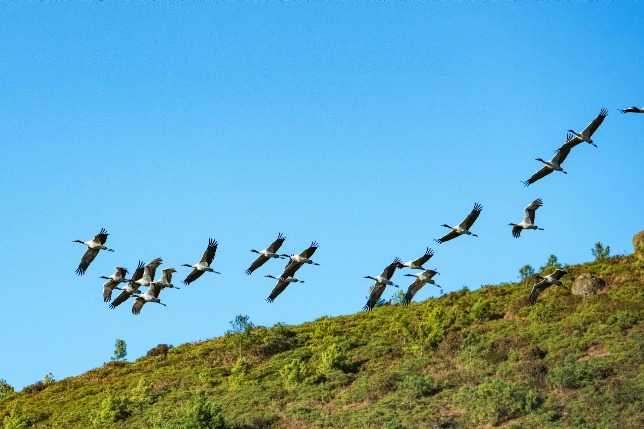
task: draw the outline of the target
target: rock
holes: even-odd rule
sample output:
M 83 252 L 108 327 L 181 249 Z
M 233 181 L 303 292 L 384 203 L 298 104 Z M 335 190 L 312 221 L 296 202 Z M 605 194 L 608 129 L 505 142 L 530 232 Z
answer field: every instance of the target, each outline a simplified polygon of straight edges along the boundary
M 607 284 L 600 278 L 588 273 L 585 273 L 578 276 L 575 280 L 572 286 L 571 291 L 573 295 L 583 296 L 583 297 L 595 295 L 599 293 Z
M 636 234 L 633 238 L 633 246 L 635 251 L 635 255 L 640 259 L 644 259 L 644 231 L 640 231 L 640 232 Z

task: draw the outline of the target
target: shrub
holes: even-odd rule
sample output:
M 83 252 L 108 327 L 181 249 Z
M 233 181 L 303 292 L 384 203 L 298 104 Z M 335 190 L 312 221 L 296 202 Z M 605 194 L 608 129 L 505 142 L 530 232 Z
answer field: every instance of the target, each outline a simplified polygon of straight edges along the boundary
M 535 272 L 534 268 L 530 265 L 526 264 L 521 268 L 519 270 L 519 277 L 521 281 L 525 281 L 529 278 L 535 274 Z
M 129 402 L 128 398 L 124 396 L 120 396 L 118 397 L 110 393 L 109 393 L 102 402 L 99 410 L 94 419 L 94 425 L 100 427 L 107 423 L 113 423 L 124 420 L 130 415 L 128 408 Z
M 311 374 L 307 367 L 305 362 L 298 358 L 297 359 L 293 359 L 287 364 L 278 372 L 283 379 L 284 383 L 287 387 L 294 387 L 302 383 L 309 378 Z
M 622 331 L 626 331 L 637 324 L 639 320 L 639 315 L 632 311 L 626 310 L 622 310 L 624 311 L 619 311 L 611 315 L 607 318 L 606 323 L 610 326 L 614 327 Z
M 488 378 L 481 384 L 470 389 L 465 386 L 460 389 L 458 396 L 462 405 L 468 408 L 471 422 L 477 424 L 491 424 L 496 425 L 506 420 L 517 417 L 521 413 L 525 406 L 525 395 L 512 385 L 498 379 L 492 379 Z
M 0 379 L 0 399 L 2 399 L 10 395 L 15 392 L 14 388 L 10 385 L 4 379 Z
M 261 346 L 259 352 L 264 358 L 289 350 L 296 345 L 296 333 L 291 329 L 282 323 L 278 323 L 267 330 L 266 334 L 262 339 Z
M 567 356 L 562 364 L 556 367 L 549 372 L 546 377 L 546 381 L 554 387 L 561 388 L 580 388 L 590 383 L 600 375 L 597 371 L 593 371 L 589 366 L 583 363 L 577 362 L 573 356 Z
M 558 258 L 553 254 L 551 254 L 546 262 L 545 266 L 540 267 L 540 271 L 562 268 L 562 265 L 558 262 Z
M 45 389 L 47 386 L 43 381 L 39 381 L 35 383 L 25 387 L 23 390 L 26 394 L 33 394 L 41 391 Z
M 479 322 L 483 322 L 492 318 L 493 314 L 490 302 L 481 298 L 479 298 L 471 307 L 470 313 L 474 319 Z
M 436 379 L 430 375 L 407 375 L 398 384 L 398 388 L 407 392 L 413 397 L 415 398 L 432 395 L 440 391 L 440 386 Z
M 157 346 L 151 349 L 146 353 L 146 357 L 159 357 L 164 358 L 167 356 L 169 349 L 173 347 L 166 344 L 158 344 Z
M 347 357 L 346 352 L 347 346 L 341 343 L 333 342 L 321 353 L 321 361 L 318 367 L 318 372 L 325 375 L 335 369 L 344 370 L 346 366 L 346 361 Z
M 221 409 L 218 404 L 208 400 L 206 393 L 203 391 L 198 391 L 193 396 L 190 402 L 186 408 L 185 417 L 185 423 L 180 427 L 183 429 L 221 429 L 225 428 L 225 421 L 221 414 Z

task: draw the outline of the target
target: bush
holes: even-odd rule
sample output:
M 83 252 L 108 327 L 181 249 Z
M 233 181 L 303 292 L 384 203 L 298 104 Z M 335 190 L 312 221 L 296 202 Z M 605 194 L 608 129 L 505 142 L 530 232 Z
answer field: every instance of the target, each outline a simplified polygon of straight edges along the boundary
M 514 418 L 521 414 L 525 406 L 525 395 L 512 385 L 498 379 L 492 379 L 488 378 L 481 384 L 470 389 L 465 386 L 460 389 L 459 394 L 459 399 L 462 405 L 468 409 L 471 422 L 477 424 L 491 424 L 496 425 L 511 418 Z
M 7 383 L 5 379 L 0 379 L 0 399 L 2 399 L 14 393 L 15 391 L 13 387 Z
M 266 334 L 262 339 L 261 347 L 259 351 L 262 356 L 266 358 L 291 349 L 296 345 L 296 333 L 285 325 L 281 323 L 278 323 L 267 330 Z
M 402 381 L 398 383 L 398 388 L 407 392 L 413 397 L 415 398 L 432 395 L 440 391 L 440 386 L 436 379 L 430 375 L 406 375 Z
M 118 397 L 110 393 L 109 393 L 101 403 L 100 409 L 94 419 L 94 424 L 100 427 L 107 423 L 113 423 L 124 420 L 130 415 L 128 408 L 129 402 L 128 398 L 124 396 L 120 396 Z
M 169 349 L 173 347 L 166 344 L 158 344 L 157 346 L 151 349 L 146 353 L 146 357 L 159 357 L 164 358 L 167 356 Z
M 593 371 L 589 366 L 583 363 L 577 362 L 573 356 L 567 356 L 563 363 L 559 366 L 556 367 L 547 374 L 546 379 L 548 383 L 557 388 L 569 388 L 573 389 L 582 387 L 590 383 L 600 375 L 597 371 Z
M 483 322 L 492 318 L 493 314 L 490 302 L 481 298 L 479 298 L 471 307 L 470 313 L 474 319 L 479 322 Z
M 331 343 L 321 355 L 321 361 L 318 367 L 318 372 L 325 375 L 335 369 L 344 370 L 346 366 L 346 361 L 347 357 L 346 352 L 347 347 L 343 344 L 339 343 Z
M 607 318 L 606 323 L 610 326 L 614 327 L 622 331 L 626 331 L 637 324 L 639 320 L 639 315 L 632 311 L 626 310 L 618 311 Z
M 519 277 L 521 281 L 525 281 L 526 280 L 535 274 L 535 272 L 534 268 L 530 265 L 526 264 L 519 270 Z
M 305 362 L 298 358 L 297 359 L 293 359 L 280 370 L 279 373 L 287 387 L 295 387 L 300 384 L 304 382 L 309 378 L 311 374 L 307 367 Z
M 218 404 L 208 400 L 206 393 L 202 391 L 199 391 L 194 394 L 188 406 L 187 405 L 185 414 L 186 422 L 180 427 L 183 429 L 221 429 L 225 428 L 225 421 L 221 414 L 221 409 Z

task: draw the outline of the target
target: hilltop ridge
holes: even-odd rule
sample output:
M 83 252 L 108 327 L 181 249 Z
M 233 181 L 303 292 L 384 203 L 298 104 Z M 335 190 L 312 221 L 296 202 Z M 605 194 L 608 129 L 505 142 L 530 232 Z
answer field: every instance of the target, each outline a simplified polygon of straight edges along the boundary
M 585 273 L 600 277 L 607 285 L 599 294 L 583 298 L 569 292 L 573 279 L 564 278 L 564 288 L 553 286 L 542 293 L 534 306 L 526 305 L 532 282 L 524 281 L 455 292 L 409 305 L 383 305 L 367 313 L 320 319 L 297 326 L 276 325 L 268 328 L 245 323 L 234 333 L 205 341 L 170 347 L 161 344 L 134 362 L 111 362 L 79 376 L 29 386 L 19 393 L 3 392 L 0 401 L 0 420 L 5 428 L 247 428 L 423 428 L 494 427 L 518 428 L 614 427 L 629 428 L 644 427 L 644 260 L 640 233 L 633 241 L 637 254 L 604 258 L 566 268 L 575 278 Z

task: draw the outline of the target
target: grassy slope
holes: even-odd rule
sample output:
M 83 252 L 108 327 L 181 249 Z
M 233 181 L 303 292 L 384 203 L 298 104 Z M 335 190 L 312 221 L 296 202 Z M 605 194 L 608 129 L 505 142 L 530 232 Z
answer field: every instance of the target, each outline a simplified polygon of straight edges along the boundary
M 406 307 L 387 305 L 371 312 L 318 320 L 298 326 L 259 327 L 245 334 L 230 335 L 170 349 L 166 356 L 144 357 L 132 363 L 112 363 L 78 376 L 50 384 L 38 392 L 13 394 L 0 401 L 0 420 L 7 429 L 21 427 L 64 428 L 110 427 L 129 428 L 206 427 L 196 392 L 206 391 L 206 404 L 217 404 L 227 427 L 307 428 L 312 427 L 380 428 L 455 427 L 562 428 L 574 427 L 629 428 L 644 427 L 644 264 L 631 254 L 568 268 L 575 276 L 588 271 L 606 279 L 608 286 L 602 294 L 583 300 L 556 286 L 543 293 L 534 307 L 525 306 L 529 285 L 518 283 L 484 287 L 471 293 L 467 289 Z

